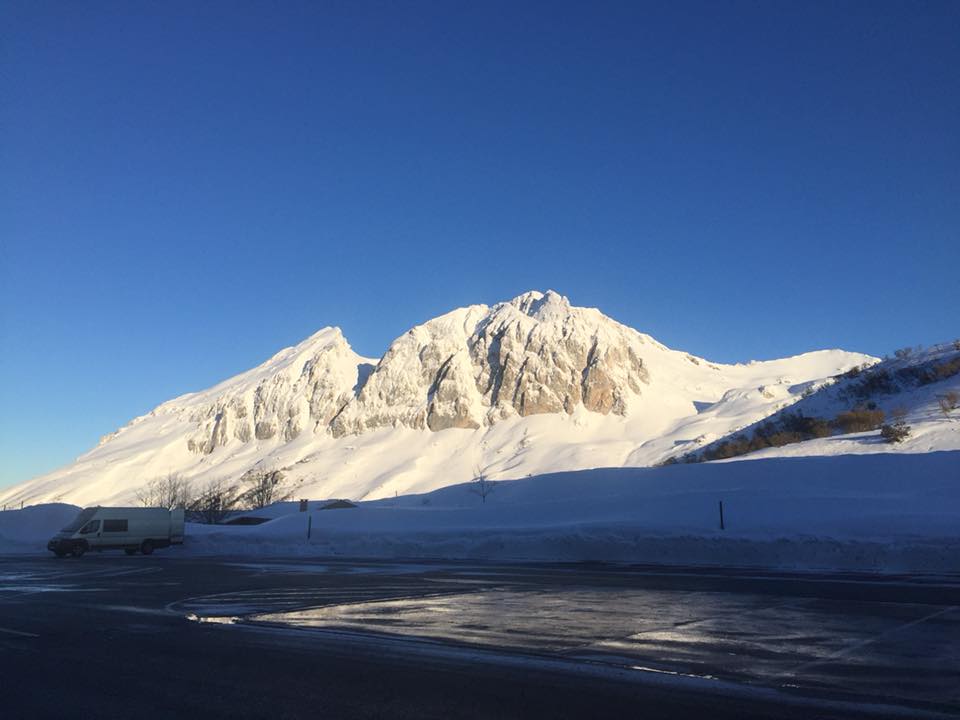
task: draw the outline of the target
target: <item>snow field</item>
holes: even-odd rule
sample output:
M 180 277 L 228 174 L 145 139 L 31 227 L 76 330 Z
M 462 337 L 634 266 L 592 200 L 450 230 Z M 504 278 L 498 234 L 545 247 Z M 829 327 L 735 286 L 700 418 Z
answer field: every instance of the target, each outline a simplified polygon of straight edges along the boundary
M 298 512 L 295 503 L 283 503 L 248 514 L 274 518 L 258 526 L 189 526 L 185 546 L 170 553 L 269 556 L 332 556 L 462 558 L 597 561 L 880 571 L 960 573 L 960 451 L 919 454 L 883 454 L 814 458 L 786 458 L 654 468 L 620 468 L 558 473 L 499 483 L 483 503 L 468 485 L 455 485 L 432 492 L 362 503 L 357 509 L 318 511 L 319 502 L 313 500 L 307 513 Z M 76 509 L 61 504 L 0 513 L 1 551 L 42 551 L 45 541 L 74 515 Z M 719 528 L 719 501 L 724 503 L 725 531 Z M 308 518 L 312 526 L 310 540 L 306 539 Z

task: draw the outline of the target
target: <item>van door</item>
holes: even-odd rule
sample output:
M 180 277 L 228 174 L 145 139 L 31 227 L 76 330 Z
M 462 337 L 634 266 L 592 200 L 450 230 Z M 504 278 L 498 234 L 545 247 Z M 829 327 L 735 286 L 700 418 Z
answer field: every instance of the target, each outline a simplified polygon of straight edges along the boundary
M 100 539 L 101 533 L 101 520 L 92 520 L 88 522 L 80 529 L 78 534 L 80 538 L 86 540 L 89 547 L 98 547 L 101 543 Z

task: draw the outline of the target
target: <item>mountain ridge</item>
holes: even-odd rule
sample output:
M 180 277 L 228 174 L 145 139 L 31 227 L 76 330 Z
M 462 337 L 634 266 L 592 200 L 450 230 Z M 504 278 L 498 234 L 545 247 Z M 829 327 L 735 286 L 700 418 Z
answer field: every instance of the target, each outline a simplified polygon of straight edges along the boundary
M 260 365 L 200 391 L 179 395 L 124 425 L 70 465 L 0 492 L 0 502 L 62 499 L 79 502 L 131 501 L 138 486 L 173 471 L 202 483 L 217 477 L 237 478 L 252 467 L 284 468 L 299 491 L 313 495 L 368 497 L 468 480 L 479 466 L 499 476 L 605 465 L 649 465 L 661 461 L 679 445 L 702 444 L 755 421 L 797 400 L 806 385 L 877 359 L 840 350 L 821 350 L 782 359 L 727 365 L 668 348 L 653 338 L 608 317 L 598 309 L 576 307 L 553 290 L 528 292 L 492 306 L 470 305 L 425 321 L 394 340 L 378 360 L 356 354 L 339 328 L 325 327 L 296 345 L 280 350 Z M 390 452 L 378 461 L 358 455 L 360 445 L 375 456 Z

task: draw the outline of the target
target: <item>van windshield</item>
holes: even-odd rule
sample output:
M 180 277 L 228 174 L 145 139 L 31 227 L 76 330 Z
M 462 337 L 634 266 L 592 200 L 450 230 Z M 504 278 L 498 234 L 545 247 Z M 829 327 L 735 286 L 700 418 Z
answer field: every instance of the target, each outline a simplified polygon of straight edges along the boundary
M 70 533 L 75 532 L 81 528 L 96 512 L 96 508 L 88 508 L 81 511 L 73 521 L 62 529 L 62 532 L 68 532 Z

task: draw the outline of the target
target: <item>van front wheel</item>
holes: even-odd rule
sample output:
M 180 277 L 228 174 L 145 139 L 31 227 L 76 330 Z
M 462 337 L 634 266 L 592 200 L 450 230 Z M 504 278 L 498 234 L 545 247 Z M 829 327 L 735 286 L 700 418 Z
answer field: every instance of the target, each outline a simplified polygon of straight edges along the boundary
M 124 552 L 128 555 L 133 555 L 137 552 L 136 548 L 125 548 Z
M 73 545 L 71 552 L 72 556 L 77 558 L 81 557 L 85 552 L 87 548 L 85 543 L 81 542 Z
M 147 555 L 152 554 L 154 547 L 152 540 L 144 540 L 141 545 L 140 550 L 142 554 Z

